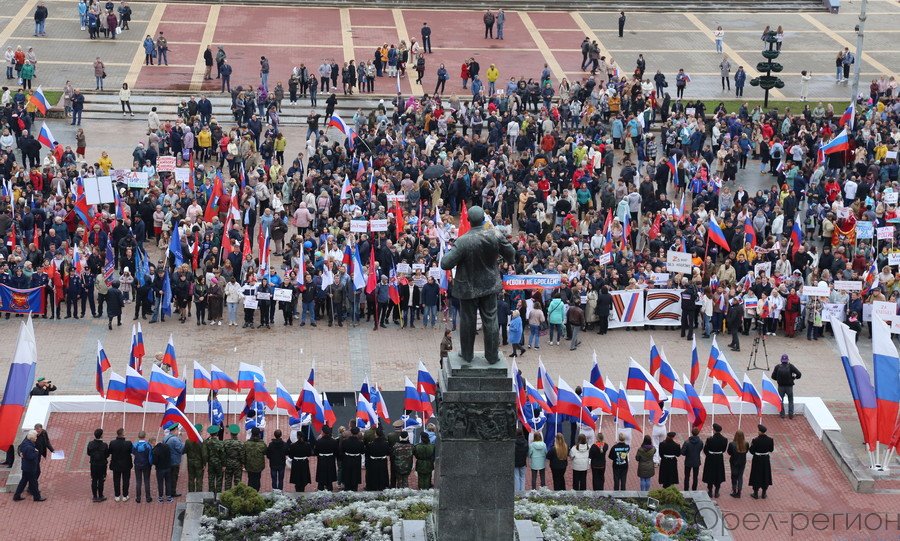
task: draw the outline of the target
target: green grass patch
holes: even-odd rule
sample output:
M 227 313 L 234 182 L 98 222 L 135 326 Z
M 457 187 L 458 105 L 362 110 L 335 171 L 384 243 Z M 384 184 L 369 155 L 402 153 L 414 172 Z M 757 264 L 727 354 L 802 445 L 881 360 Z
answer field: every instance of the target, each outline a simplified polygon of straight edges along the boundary
M 63 93 L 62 91 L 54 90 L 42 90 L 45 96 L 51 105 L 54 106 L 61 100 Z
M 723 102 L 728 113 L 737 112 L 744 103 L 747 103 L 748 111 L 752 112 L 757 105 L 763 107 L 763 100 L 742 100 L 733 99 L 711 100 L 702 100 L 706 108 L 706 113 L 709 117 L 719 104 Z M 774 100 L 770 99 L 766 111 L 776 109 L 779 113 L 783 113 L 786 108 L 790 108 L 791 112 L 795 114 L 801 112 L 806 104 L 809 104 L 810 109 L 814 109 L 820 100 L 813 99 L 807 102 L 794 101 L 788 100 Z M 821 100 L 824 106 L 826 106 L 831 103 L 836 115 L 840 115 L 846 108 L 849 104 L 849 100 L 843 101 L 835 101 Z

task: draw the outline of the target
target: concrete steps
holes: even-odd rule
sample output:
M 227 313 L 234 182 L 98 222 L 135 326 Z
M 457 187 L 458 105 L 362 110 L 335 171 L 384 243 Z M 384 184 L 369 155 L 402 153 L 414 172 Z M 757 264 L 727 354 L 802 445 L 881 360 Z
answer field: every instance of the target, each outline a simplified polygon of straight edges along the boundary
M 442 9 L 465 10 L 476 10 L 505 8 L 509 11 L 541 11 L 545 10 L 560 11 L 652 11 L 659 12 L 676 10 L 680 12 L 741 11 L 763 12 L 822 11 L 826 9 L 822 0 L 775 0 L 761 3 L 757 0 L 733 0 L 728 2 L 721 0 L 687 0 L 683 3 L 670 0 L 564 0 L 560 2 L 544 0 L 444 0 L 438 5 Z M 281 0 L 278 5 L 305 7 L 371 8 L 435 9 L 435 3 L 427 0 Z M 259 5 L 248 0 L 169 0 L 170 3 L 203 3 L 233 5 Z M 135 0 L 141 2 L 151 0 Z
M 200 93 L 185 93 L 174 94 L 150 94 L 132 95 L 130 102 L 135 116 L 122 116 L 121 108 L 117 93 L 85 93 L 85 106 L 83 115 L 84 119 L 101 120 L 128 120 L 145 123 L 152 107 L 156 107 L 161 120 L 170 120 L 175 117 L 180 101 L 189 99 L 191 95 L 198 97 Z M 343 118 L 348 124 L 352 124 L 352 115 L 360 108 L 367 113 L 378 105 L 379 98 L 350 96 L 339 98 L 338 106 L 335 112 Z M 285 101 L 280 116 L 281 123 L 285 125 L 305 125 L 307 116 L 311 108 L 307 98 L 302 98 L 294 106 Z M 225 94 L 206 95 L 213 105 L 213 116 L 225 124 L 233 124 L 233 117 L 231 111 L 231 99 Z M 318 100 L 317 112 L 324 113 L 324 98 Z M 389 99 L 385 99 L 387 105 L 390 110 Z

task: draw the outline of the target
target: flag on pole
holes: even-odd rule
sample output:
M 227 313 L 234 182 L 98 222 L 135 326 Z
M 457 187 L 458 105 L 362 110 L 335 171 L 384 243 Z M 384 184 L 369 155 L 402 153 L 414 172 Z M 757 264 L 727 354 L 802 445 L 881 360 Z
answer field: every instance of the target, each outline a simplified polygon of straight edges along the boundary
M 51 106 L 43 92 L 41 86 L 38 86 L 28 97 L 28 101 L 33 104 L 38 111 L 45 117 Z
M 193 383 L 193 388 L 197 389 L 199 388 L 212 389 L 212 378 L 210 374 L 201 364 L 194 360 Z
M 651 375 L 655 375 L 660 368 L 662 358 L 651 334 L 650 339 L 650 369 L 649 371 Z
M 95 386 L 100 396 L 105 398 L 105 388 L 103 380 L 103 373 L 111 368 L 110 362 L 106 354 L 100 341 L 98 339 L 97 346 L 96 377 Z
M 237 382 L 239 389 L 250 389 L 254 387 L 254 383 L 258 381 L 265 383 L 266 379 L 262 368 L 257 366 L 242 362 L 240 362 Z
M 694 420 L 694 410 L 689 399 L 684 387 L 677 381 L 675 381 L 672 394 L 672 398 L 670 406 L 670 410 L 679 410 L 686 413 L 690 422 L 693 424 Z
M 405 379 L 404 396 L 404 409 L 408 411 L 421 411 L 423 407 L 420 396 L 416 388 L 407 376 Z
M 149 391 L 149 385 L 146 379 L 130 366 L 126 368 L 126 395 L 125 402 L 141 407 L 143 406 L 147 398 Z
M 124 377 L 111 370 L 106 393 L 106 399 L 111 400 L 122 402 L 126 402 L 126 381 Z
M 708 240 L 720 246 L 728 253 L 731 249 L 722 230 L 716 221 L 714 214 L 709 214 Z
M 377 414 L 386 423 L 390 424 L 391 421 L 387 406 L 381 394 L 381 389 L 376 385 L 372 387 L 370 394 L 371 394 L 372 399 L 371 403 Z
M 56 146 L 56 140 L 46 123 L 42 122 L 41 128 L 37 140 L 44 146 L 52 150 L 54 150 Z
M 288 415 L 292 417 L 299 418 L 300 414 L 295 406 L 293 398 L 280 381 L 276 378 L 276 395 L 277 399 L 276 402 L 277 407 L 285 410 Z
M 613 412 L 612 405 L 608 396 L 605 392 L 589 382 L 585 380 L 582 384 L 582 403 L 594 414 L 598 410 L 611 415 Z
M 601 390 L 605 390 L 605 386 L 603 377 L 599 367 L 596 351 L 593 351 L 592 366 L 590 374 L 590 383 L 597 388 Z
M 419 361 L 417 380 L 417 387 L 422 389 L 431 396 L 436 396 L 437 385 L 434 379 L 422 361 Z
M 558 399 L 556 409 L 556 413 L 567 415 L 584 424 L 593 425 L 594 421 L 589 412 L 582 403 L 581 399 L 573 389 L 560 377 L 558 385 Z
M 238 384 L 223 371 L 215 365 L 211 364 L 210 374 L 211 378 L 211 389 L 217 391 L 223 389 L 229 389 L 233 391 L 239 390 Z
M 756 409 L 757 415 L 762 415 L 762 400 L 759 392 L 753 384 L 746 372 L 744 375 L 742 389 L 741 398 L 742 402 L 753 404 Z
M 171 370 L 172 376 L 178 379 L 179 375 L 173 335 L 171 332 L 161 363 L 161 364 L 169 366 Z
M 837 344 L 841 355 L 841 359 L 862 430 L 863 438 L 869 447 L 869 451 L 874 451 L 876 447 L 877 435 L 877 409 L 878 405 L 875 391 L 870 374 L 862 359 L 855 342 L 855 333 L 845 324 L 832 318 L 831 322 Z M 778 407 L 780 412 L 782 407 L 780 395 L 778 395 Z M 764 381 L 764 397 L 765 395 L 765 379 Z
M 18 437 L 30 391 L 33 385 L 37 359 L 36 342 L 30 315 L 27 323 L 21 322 L 19 332 L 13 352 L 10 366 L 0 407 L 0 449 L 6 450 L 13 445 Z
M 624 428 L 629 428 L 638 430 L 639 432 L 643 432 L 633 415 L 625 388 L 620 381 L 618 392 L 618 399 L 616 411 L 616 415 L 622 422 Z
M 328 399 L 326 393 L 322 393 L 323 411 L 323 415 L 325 420 L 325 424 L 331 427 L 336 424 L 336 415 L 333 409 L 331 404 Z
M 696 342 L 696 334 L 693 335 L 692 342 L 691 367 L 690 372 L 690 380 L 692 385 L 696 385 L 696 380 L 698 379 L 700 370 L 698 354 Z
M 877 404 L 877 436 L 878 442 L 886 445 L 890 443 L 900 407 L 900 357 L 891 337 L 891 330 L 878 314 L 873 312 L 872 317 L 872 339 L 874 382 L 875 395 Z
M 167 401 L 167 406 L 160 426 L 165 427 L 173 423 L 179 425 L 185 432 L 187 438 L 192 442 L 202 444 L 202 437 L 193 425 L 185 415 L 183 411 L 178 408 L 172 401 Z
M 643 391 L 645 388 L 651 391 L 658 402 L 667 395 L 663 388 L 649 372 L 637 363 L 634 359 L 630 359 L 627 377 L 626 389 L 631 390 Z
M 692 425 L 698 428 L 702 428 L 706 418 L 707 414 L 706 410 L 699 396 L 694 387 L 686 376 L 682 373 L 682 380 L 685 392 L 693 411 L 693 418 Z

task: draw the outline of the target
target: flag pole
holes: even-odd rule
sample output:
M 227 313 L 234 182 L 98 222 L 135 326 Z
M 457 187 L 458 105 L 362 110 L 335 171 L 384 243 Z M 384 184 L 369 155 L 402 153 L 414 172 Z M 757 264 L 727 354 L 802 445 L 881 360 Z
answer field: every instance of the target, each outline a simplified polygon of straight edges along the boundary
M 103 402 L 103 407 L 101 417 L 101 421 L 100 426 L 101 430 L 103 429 L 105 417 L 106 405 L 108 400 L 104 397 Z
M 196 425 L 196 407 L 193 408 L 192 417 L 192 423 Z M 194 396 L 196 392 L 195 382 L 192 378 L 192 392 L 191 396 L 193 397 Z M 187 407 L 187 399 L 186 402 L 185 407 Z
M 123 418 L 122 425 L 123 431 L 124 431 L 126 423 L 126 412 L 127 402 L 123 401 Z
M 741 422 L 743 410 L 743 403 L 740 404 L 741 408 L 739 414 L 738 430 L 739 429 L 741 428 Z
M 142 432 L 145 428 L 145 423 L 147 410 L 146 406 L 147 402 L 147 398 L 145 395 L 145 399 L 143 402 L 143 414 L 141 428 Z

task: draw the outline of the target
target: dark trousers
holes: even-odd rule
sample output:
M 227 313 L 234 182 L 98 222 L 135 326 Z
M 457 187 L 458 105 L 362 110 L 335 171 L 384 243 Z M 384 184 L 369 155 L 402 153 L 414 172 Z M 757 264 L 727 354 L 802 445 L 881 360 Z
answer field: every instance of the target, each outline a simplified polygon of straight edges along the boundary
M 493 24 L 489 25 L 485 23 L 485 38 L 489 38 L 487 37 L 493 38 Z
M 566 470 L 564 469 L 551 469 L 553 484 L 553 491 L 562 491 L 566 490 L 565 474 Z
M 573 470 L 573 490 L 587 490 L 587 471 L 579 471 Z
M 732 493 L 740 495 L 743 485 L 743 479 L 744 467 L 738 468 L 733 467 L 731 471 Z
M 6 458 L 3 465 L 11 468 L 14 463 L 15 453 L 15 449 L 13 445 L 10 445 L 6 452 Z
M 592 468 L 592 489 L 595 491 L 604 490 L 605 480 L 605 468 Z
M 531 469 L 532 477 L 532 489 L 538 489 L 537 482 L 538 474 L 540 477 L 541 486 L 546 486 L 545 469 L 536 470 L 538 469 Z
M 253 488 L 259 492 L 261 485 L 261 472 L 248 472 L 248 481 L 247 483 L 249 487 Z
M 613 468 L 613 480 L 614 486 L 613 490 L 626 490 L 626 484 L 627 468 Z
M 727 84 L 727 89 L 730 90 L 730 78 L 728 77 L 721 77 L 722 87 L 723 90 L 726 90 L 726 86 Z
M 603 317 L 602 313 L 598 321 L 598 334 L 603 335 L 607 334 L 608 330 L 608 315 Z
M 28 491 L 36 501 L 41 498 L 39 487 L 38 478 L 40 473 L 38 469 L 33 471 L 23 471 L 22 476 L 16 489 L 14 496 L 16 498 L 21 498 L 26 486 L 28 487 Z
M 176 464 L 171 466 L 170 473 L 170 482 L 169 491 L 167 495 L 174 497 L 177 492 L 177 487 L 180 471 L 180 464 Z
M 730 346 L 737 350 L 741 349 L 740 348 L 739 329 L 735 328 L 736 329 L 729 329 L 731 332 L 732 338 Z
M 782 401 L 782 405 L 780 413 L 782 417 L 785 415 L 784 401 L 785 395 L 788 400 L 788 409 L 787 413 L 790 415 L 794 415 L 794 405 L 793 386 L 786 386 L 778 385 L 778 389 L 779 395 Z
M 157 468 L 156 471 L 156 476 L 158 492 L 158 498 L 161 499 L 166 495 L 171 495 L 171 479 L 170 470 L 168 469 L 161 470 Z M 148 501 L 150 499 L 148 494 Z
M 136 490 L 136 500 L 141 501 L 141 490 L 143 485 L 145 492 L 145 497 L 147 501 L 151 501 L 150 472 L 150 468 L 149 466 L 145 468 L 135 468 L 134 472 L 135 476 Z
M 117 471 L 113 471 L 114 493 L 115 497 L 128 497 L 129 494 L 131 470 L 127 470 L 122 472 Z
M 681 326 L 681 337 L 686 337 L 690 340 L 693 336 L 693 332 L 696 325 L 696 313 L 693 307 L 687 308 L 682 307 Z
M 699 465 L 689 465 L 685 464 L 684 469 L 684 482 L 683 486 L 685 491 L 689 489 L 689 480 L 692 473 L 693 475 L 693 479 L 690 490 L 697 490 L 699 469 Z
M 106 474 L 106 464 L 93 465 L 93 463 L 90 467 L 91 479 L 91 490 L 94 499 L 98 499 L 103 497 L 104 486 Z
M 480 298 L 460 301 L 460 336 L 471 336 L 471 343 L 460 343 L 460 354 L 463 359 L 472 360 L 474 353 L 474 341 L 476 330 L 477 313 L 481 312 L 482 326 L 482 333 L 484 340 L 484 350 L 488 363 L 497 362 L 497 354 L 499 346 L 499 336 L 497 312 L 497 297 L 493 295 L 488 295 Z
M 270 468 L 271 477 L 273 490 L 283 490 L 284 480 L 285 468 Z

